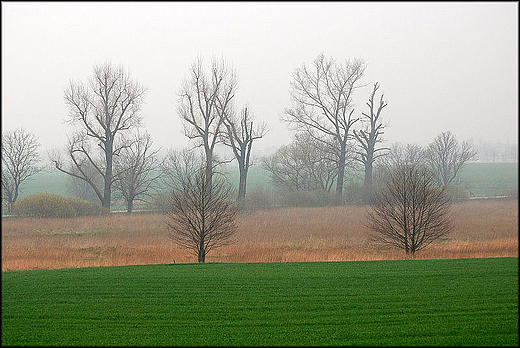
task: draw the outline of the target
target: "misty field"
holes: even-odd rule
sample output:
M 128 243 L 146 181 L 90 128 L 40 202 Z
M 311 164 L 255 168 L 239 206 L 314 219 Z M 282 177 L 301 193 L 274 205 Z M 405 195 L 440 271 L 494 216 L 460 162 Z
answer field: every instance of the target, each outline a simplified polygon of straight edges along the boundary
M 462 169 L 459 175 L 460 186 L 464 188 L 474 195 L 479 196 L 505 195 L 514 192 L 518 190 L 518 163 L 466 163 Z M 70 195 L 68 188 L 68 182 L 70 177 L 51 168 L 50 170 L 39 173 L 32 180 L 28 181 L 20 194 L 20 198 L 33 194 L 43 192 L 49 192 L 61 195 Z M 248 186 L 249 190 L 258 187 L 269 189 L 273 187 L 270 181 L 265 179 L 269 177 L 269 172 L 257 165 L 250 168 L 248 176 Z M 226 174 L 231 184 L 235 187 L 237 187 L 239 179 L 238 169 L 236 165 L 228 165 L 222 167 L 222 172 Z M 347 183 L 353 182 L 361 184 L 363 181 L 363 172 L 362 168 L 358 168 L 349 172 L 346 179 Z
M 2 273 L 2 345 L 93 346 L 308 346 L 344 345 L 393 346 L 518 346 L 518 258 L 489 258 L 483 259 L 382 261 L 362 262 L 221 264 L 158 265 L 6 272 Z
M 104 216 L 61 219 L 8 218 L 2 220 L 2 271 L 11 270 L 46 269 L 97 266 L 107 266 L 195 262 L 197 257 L 171 243 L 163 214 L 113 214 Z M 388 246 L 374 244 L 370 239 L 370 232 L 366 227 L 366 206 L 344 206 L 323 208 L 291 208 L 262 211 L 240 215 L 238 219 L 238 231 L 235 244 L 217 249 L 208 255 L 207 262 L 289 262 L 382 260 L 407 259 L 404 252 Z M 473 258 L 478 257 L 518 257 L 518 200 L 474 200 L 453 204 L 454 228 L 451 234 L 433 244 L 427 249 L 416 254 L 417 259 Z

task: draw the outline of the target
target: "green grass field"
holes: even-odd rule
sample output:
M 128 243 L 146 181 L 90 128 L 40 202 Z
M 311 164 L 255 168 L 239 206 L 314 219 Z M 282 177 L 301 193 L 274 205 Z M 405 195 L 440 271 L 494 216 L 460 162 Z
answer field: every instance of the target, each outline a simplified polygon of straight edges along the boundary
M 473 259 L 308 263 L 206 264 L 165 265 L 2 272 L 2 345 L 36 345 L 89 346 L 93 345 L 186 346 L 299 346 L 360 345 L 425 346 L 430 345 L 463 346 L 518 346 L 518 258 L 498 258 L 494 259 Z
M 458 178 L 461 182 L 461 186 L 469 190 L 474 195 L 480 196 L 495 195 L 506 195 L 518 189 L 518 163 L 467 163 L 461 170 Z

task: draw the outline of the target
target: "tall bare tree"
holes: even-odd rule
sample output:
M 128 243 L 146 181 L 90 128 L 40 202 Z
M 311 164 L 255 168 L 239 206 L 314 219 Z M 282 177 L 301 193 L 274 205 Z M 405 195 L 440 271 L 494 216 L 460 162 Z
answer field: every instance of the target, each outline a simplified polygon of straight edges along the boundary
M 206 179 L 211 181 L 213 174 L 215 145 L 221 141 L 220 135 L 223 130 L 224 114 L 229 113 L 237 86 L 237 79 L 235 71 L 223 60 L 219 61 L 213 60 L 209 75 L 205 73 L 202 59 L 198 58 L 196 62 L 192 64 L 189 78 L 184 80 L 179 95 L 179 106 L 178 110 L 184 126 L 184 133 L 188 138 L 196 141 L 196 146 L 203 147 L 206 158 Z
M 132 145 L 123 148 L 118 156 L 114 160 L 114 167 L 119 176 L 116 177 L 115 186 L 116 190 L 124 200 L 127 208 L 128 213 L 132 213 L 135 200 L 142 200 L 150 196 L 150 192 L 157 181 L 161 174 L 159 170 L 160 162 L 158 155 L 159 150 L 152 150 L 153 142 L 149 134 L 145 132 L 144 134 L 138 133 L 134 134 L 134 139 L 128 143 Z
M 114 157 L 119 155 L 120 151 L 129 145 L 123 138 L 124 134 L 131 131 L 139 126 L 141 121 L 140 111 L 146 89 L 138 83 L 132 80 L 128 72 L 122 67 L 115 67 L 108 63 L 94 66 L 93 76 L 90 80 L 88 86 L 81 83 L 75 83 L 71 81 L 69 86 L 65 91 L 65 99 L 70 111 L 70 121 L 74 124 L 79 124 L 79 130 L 71 137 L 66 150 L 71 165 L 67 166 L 57 154 L 51 158 L 56 168 L 60 171 L 85 181 L 93 188 L 103 207 L 110 208 L 112 187 L 116 177 L 113 172 L 113 165 Z M 86 163 L 90 163 L 103 178 L 103 186 L 99 188 L 89 175 L 83 169 Z M 97 153 L 92 147 L 102 150 Z
M 377 148 L 376 145 L 382 141 L 381 136 L 385 127 L 382 122 L 381 117 L 382 109 L 388 105 L 384 99 L 384 93 L 382 93 L 377 107 L 374 102 L 375 95 L 379 87 L 377 81 L 374 85 L 373 90 L 366 105 L 370 108 L 368 113 L 362 113 L 361 123 L 364 123 L 365 128 L 358 131 L 354 130 L 354 135 L 361 149 L 358 153 L 359 157 L 359 161 L 364 165 L 364 192 L 363 199 L 364 203 L 371 203 L 374 194 L 373 185 L 373 165 L 375 160 L 379 157 L 386 155 L 388 148 L 384 147 Z
M 2 173 L 2 200 L 7 203 L 8 213 L 12 212 L 12 206 L 16 201 L 21 190 L 21 185 L 44 168 L 38 166 L 39 157 L 38 150 L 39 144 L 36 137 L 32 134 L 20 128 L 15 130 L 6 132 L 2 134 L 2 144 L 1 148 L 2 166 L 1 175 Z
M 229 112 L 224 114 L 224 124 L 227 131 L 223 137 L 223 143 L 232 149 L 234 155 L 237 161 L 239 169 L 239 181 L 238 200 L 245 199 L 247 184 L 247 176 L 249 168 L 251 164 L 250 160 L 252 145 L 254 140 L 262 138 L 267 133 L 267 126 L 264 122 L 254 125 L 255 121 L 247 106 L 242 109 L 239 118 L 234 114 L 231 107 Z
M 416 252 L 426 247 L 438 238 L 449 233 L 452 226 L 450 212 L 450 201 L 443 187 L 435 187 L 435 177 L 433 172 L 424 165 L 398 165 L 391 169 L 382 190 L 377 193 L 373 204 L 368 214 L 368 225 L 375 234 L 374 239 L 380 242 L 392 245 L 405 250 L 406 253 L 414 257 Z
M 446 186 L 453 181 L 464 164 L 476 156 L 476 153 L 468 142 L 458 143 L 453 133 L 446 131 L 437 136 L 428 146 L 426 150 L 426 160 L 436 175 L 437 184 L 440 185 Z
M 171 211 L 168 215 L 167 225 L 170 231 L 169 236 L 174 243 L 190 250 L 197 256 L 199 262 L 205 262 L 207 254 L 217 248 L 232 243 L 237 227 L 235 221 L 238 209 L 234 199 L 234 191 L 221 175 L 216 175 L 210 182 L 206 177 L 206 170 L 201 166 L 196 170 L 191 170 L 193 164 L 189 160 L 183 162 L 189 165 L 185 169 L 182 164 L 176 166 L 181 169 L 177 174 L 179 180 L 178 184 L 172 191 L 170 202 Z
M 363 60 L 348 60 L 343 64 L 339 64 L 332 58 L 327 58 L 321 53 L 314 61 L 309 69 L 305 64 L 294 72 L 290 90 L 291 96 L 294 106 L 285 110 L 282 120 L 286 121 L 305 131 L 315 131 L 311 134 L 318 135 L 317 140 L 337 148 L 339 156 L 336 187 L 337 203 L 342 202 L 342 196 L 345 172 L 345 163 L 347 158 L 348 140 L 352 138 L 352 125 L 359 119 L 351 117 L 354 111 L 352 104 L 352 97 L 354 89 L 358 87 L 359 81 L 364 74 L 365 66 Z

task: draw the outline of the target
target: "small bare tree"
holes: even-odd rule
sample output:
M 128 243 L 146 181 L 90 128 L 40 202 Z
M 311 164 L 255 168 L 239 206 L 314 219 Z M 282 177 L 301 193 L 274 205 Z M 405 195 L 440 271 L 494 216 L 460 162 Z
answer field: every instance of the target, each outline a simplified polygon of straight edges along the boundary
M 343 64 L 339 64 L 332 58 L 328 59 L 321 53 L 314 61 L 310 68 L 304 65 L 294 71 L 290 91 L 293 102 L 293 107 L 285 110 L 282 120 L 295 125 L 296 129 L 300 129 L 316 135 L 318 140 L 336 148 L 338 153 L 336 189 L 336 202 L 341 204 L 347 158 L 348 142 L 352 137 L 352 127 L 358 119 L 352 117 L 353 111 L 352 98 L 353 92 L 358 86 L 359 81 L 364 74 L 365 65 L 362 60 L 347 61 Z
M 237 229 L 235 221 L 238 209 L 234 201 L 235 192 L 222 176 L 216 174 L 211 182 L 207 180 L 205 167 L 200 166 L 196 171 L 183 169 L 183 164 L 176 166 L 182 170 L 176 174 L 179 180 L 177 187 L 173 188 L 170 203 L 170 212 L 168 216 L 167 225 L 170 231 L 169 236 L 174 243 L 190 250 L 196 255 L 200 263 L 205 262 L 207 254 L 211 251 L 219 247 L 233 243 L 233 237 Z M 194 167 L 187 161 L 189 168 Z
M 147 197 L 150 197 L 150 192 L 160 176 L 160 172 L 158 169 L 160 165 L 160 161 L 157 155 L 159 150 L 151 150 L 153 142 L 148 132 L 143 134 L 136 133 L 133 140 L 128 142 L 130 146 L 122 148 L 121 153 L 114 159 L 114 168 L 118 175 L 115 182 L 115 188 L 124 200 L 129 214 L 133 211 L 134 200 L 143 200 Z
M 69 140 L 66 152 L 69 162 L 68 166 L 60 157 L 58 152 L 52 155 L 51 160 L 59 171 L 85 181 L 93 188 L 103 207 L 110 209 L 112 186 L 117 176 L 113 171 L 113 165 L 114 157 L 119 155 L 120 150 L 130 145 L 120 139 L 124 134 L 138 127 L 141 121 L 140 111 L 146 89 L 131 79 L 129 74 L 121 67 L 116 68 L 109 63 L 95 66 L 93 75 L 88 86 L 78 83 L 70 82 L 70 86 L 65 91 L 65 99 L 70 111 L 70 119 L 71 123 L 80 125 L 79 129 Z M 103 179 L 103 187 L 98 187 L 90 175 L 83 170 L 88 164 L 96 169 Z
M 423 165 L 398 165 L 390 169 L 383 187 L 376 195 L 368 215 L 368 227 L 375 233 L 374 240 L 392 245 L 404 250 L 414 258 L 416 252 L 426 247 L 438 238 L 447 235 L 452 227 L 450 212 L 450 201 L 443 187 L 434 187 L 435 177 L 431 170 Z
M 288 145 L 284 145 L 273 154 L 262 159 L 263 166 L 270 174 L 272 183 L 286 192 L 305 191 L 320 190 L 329 192 L 331 189 L 337 176 L 337 157 L 334 148 L 329 147 L 324 143 L 318 141 L 307 133 L 300 133 L 295 135 L 292 143 Z
M 413 143 L 405 144 L 395 143 L 391 145 L 388 155 L 384 157 L 381 161 L 383 165 L 389 166 L 408 165 L 415 165 L 426 164 L 425 153 L 425 149 L 419 144 Z
M 375 83 L 369 101 L 366 103 L 369 109 L 369 114 L 363 113 L 361 120 L 365 125 L 366 129 L 362 129 L 358 131 L 354 130 L 354 135 L 361 149 L 358 153 L 359 157 L 358 160 L 364 165 L 364 191 L 363 200 L 365 204 L 371 203 L 374 194 L 373 185 L 373 164 L 376 159 L 387 154 L 385 151 L 390 149 L 384 147 L 376 148 L 376 145 L 382 141 L 381 136 L 385 127 L 381 121 L 381 113 L 383 109 L 387 104 L 383 98 L 384 94 L 381 95 L 377 109 L 375 109 L 374 98 L 379 87 L 378 83 Z
M 38 151 L 39 143 L 34 135 L 22 129 L 15 130 L 6 132 L 2 134 L 2 145 L 1 149 L 2 165 L 2 200 L 7 203 L 8 213 L 12 212 L 12 206 L 16 201 L 20 192 L 22 184 L 44 169 L 38 166 L 39 156 Z
M 250 160 L 252 145 L 254 140 L 262 138 L 267 133 L 267 125 L 263 122 L 254 126 L 254 118 L 251 114 L 247 106 L 242 109 L 239 118 L 232 111 L 224 114 L 224 124 L 227 131 L 223 137 L 223 143 L 232 149 L 234 155 L 238 163 L 239 171 L 239 182 L 238 199 L 240 200 L 245 198 L 247 186 L 247 176 L 249 168 L 251 164 Z
M 440 185 L 446 186 L 453 181 L 464 164 L 476 156 L 476 153 L 468 142 L 463 142 L 460 146 L 454 135 L 450 131 L 446 131 L 437 136 L 428 146 L 426 150 L 426 160 L 436 175 L 437 184 Z
M 223 129 L 224 114 L 229 113 L 237 86 L 237 80 L 235 71 L 227 65 L 225 61 L 213 61 L 209 77 L 204 71 L 202 59 L 200 58 L 191 66 L 190 77 L 184 80 L 179 95 L 179 106 L 178 110 L 184 126 L 184 133 L 188 138 L 196 141 L 196 146 L 203 147 L 206 158 L 206 177 L 210 182 L 213 174 L 214 160 L 214 149 L 216 144 L 220 142 Z

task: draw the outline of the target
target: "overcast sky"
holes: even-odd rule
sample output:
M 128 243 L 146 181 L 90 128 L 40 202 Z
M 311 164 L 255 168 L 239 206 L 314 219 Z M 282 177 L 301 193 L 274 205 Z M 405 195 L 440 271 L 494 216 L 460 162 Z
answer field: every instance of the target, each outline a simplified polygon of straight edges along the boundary
M 239 80 L 236 103 L 241 105 L 247 102 L 257 118 L 266 121 L 270 129 L 268 135 L 254 145 L 258 154 L 267 153 L 291 141 L 291 131 L 278 119 L 285 108 L 290 106 L 289 85 L 294 69 L 312 61 L 321 52 L 340 61 L 350 58 L 363 58 L 368 65 L 363 82 L 370 85 L 355 92 L 356 114 L 363 112 L 373 82 L 379 82 L 388 102 L 383 117 L 388 126 L 385 137 L 388 143 L 397 142 L 426 144 L 442 131 L 451 130 L 460 140 L 518 142 L 518 2 L 490 3 L 394 3 L 349 3 L 275 3 L 152 3 L 116 2 L 56 3 L 2 2 L 2 127 L 4 131 L 22 127 L 36 135 L 42 146 L 42 152 L 54 148 L 63 148 L 72 129 L 66 122 L 68 113 L 63 94 L 70 79 L 87 82 L 96 63 L 108 61 L 128 68 L 132 77 L 148 88 L 143 110 L 144 125 L 157 146 L 179 148 L 188 145 L 177 111 L 177 93 L 191 63 L 200 55 L 208 65 L 212 57 L 223 57 L 237 69 Z

